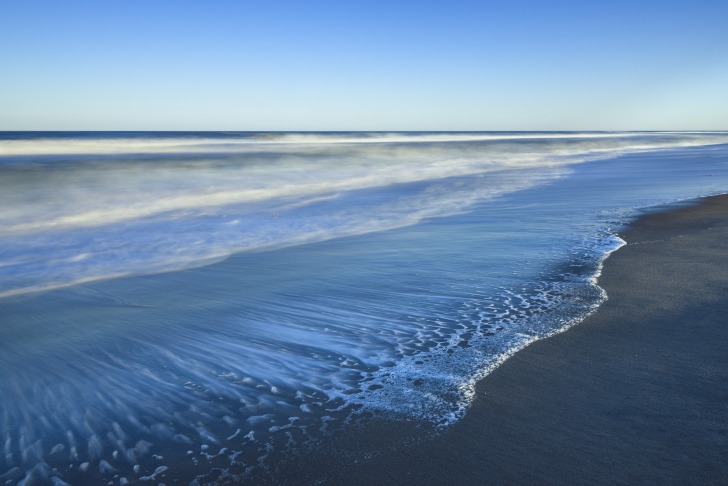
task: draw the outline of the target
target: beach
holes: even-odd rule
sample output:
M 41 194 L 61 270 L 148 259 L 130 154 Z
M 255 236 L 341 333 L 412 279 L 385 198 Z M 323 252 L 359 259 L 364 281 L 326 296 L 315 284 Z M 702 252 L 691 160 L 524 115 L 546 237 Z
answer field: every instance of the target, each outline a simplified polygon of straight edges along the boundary
M 174 7 L 132 2 L 4 3 L 0 34 L 5 46 L 0 130 L 0 486 L 263 485 L 680 484 L 728 484 L 728 264 L 728 63 L 728 1 L 672 4 L 541 2 L 402 3 L 188 2 Z
M 628 243 L 609 257 L 598 281 L 608 294 L 608 300 L 593 314 L 564 333 L 531 344 L 478 383 L 476 399 L 465 417 L 435 438 L 413 441 L 410 446 L 396 446 L 370 459 L 353 459 L 340 451 L 397 442 L 402 435 L 395 425 L 383 425 L 371 433 L 357 431 L 324 451 L 313 463 L 299 462 L 282 471 L 276 481 L 336 484 L 566 484 L 666 484 L 725 484 L 728 479 L 728 296 L 728 255 L 724 244 L 728 239 L 728 196 L 717 196 L 665 208 L 642 216 L 619 235 Z
M 0 133 L 0 220 L 0 434 L 5 448 L 0 460 L 0 480 L 33 483 L 103 484 L 148 481 L 237 484 L 432 484 L 496 482 L 604 482 L 724 480 L 721 455 L 726 420 L 720 328 L 724 282 L 722 198 L 694 202 L 728 188 L 728 134 L 724 133 L 240 133 L 67 133 Z

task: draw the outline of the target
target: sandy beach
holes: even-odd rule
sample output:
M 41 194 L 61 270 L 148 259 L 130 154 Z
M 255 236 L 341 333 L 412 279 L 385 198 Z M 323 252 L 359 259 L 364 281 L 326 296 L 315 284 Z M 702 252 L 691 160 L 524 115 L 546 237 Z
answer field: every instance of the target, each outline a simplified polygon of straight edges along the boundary
M 34 158 L 3 161 L 1 181 L 12 203 L 5 216 L 16 228 L 0 237 L 0 303 L 0 430 L 4 446 L 0 462 L 0 480 L 30 484 L 121 484 L 152 481 L 186 484 L 397 484 L 728 484 L 728 331 L 726 327 L 728 196 L 696 199 L 728 188 L 728 144 L 714 144 L 725 135 L 623 133 L 606 140 L 576 131 L 573 137 L 454 143 L 393 143 L 382 162 L 379 143 L 340 144 L 336 134 L 317 133 L 319 142 L 291 166 L 286 135 L 269 134 L 277 141 L 264 164 L 257 154 L 257 134 L 232 135 L 243 147 L 238 153 L 118 155 L 98 164 L 76 154 L 50 164 L 67 184 L 58 184 Z M 499 154 L 539 153 L 534 167 L 523 167 L 509 158 L 500 169 L 455 177 L 437 172 L 443 153 L 464 155 L 473 165 Z M 432 179 L 365 188 L 357 174 L 391 170 L 408 177 L 414 163 L 399 152 L 410 149 L 436 172 Z M 137 135 L 58 134 L 60 147 L 136 148 Z M 262 201 L 209 207 L 209 187 L 215 180 L 246 197 L 257 183 L 267 184 L 274 194 Z M 636 137 L 656 150 L 576 163 L 595 143 L 615 153 L 629 147 Z M 303 195 L 294 200 L 273 190 L 293 177 L 290 171 L 312 175 L 295 183 Z M 204 143 L 227 151 L 229 135 L 207 134 Z M 141 200 L 158 201 L 154 215 L 138 212 Z M 345 182 L 353 188 L 331 199 L 328 188 Z M 156 187 L 166 194 L 126 192 L 123 187 Z M 279 248 L 237 247 L 255 241 L 284 245 Z M 164 144 L 167 134 L 149 134 L 143 143 Z M 173 196 L 189 180 L 190 199 Z M 485 378 L 485 370 L 513 353 L 512 357 Z M 46 194 L 49 198 L 29 205 L 27 194 Z M 195 145 L 197 139 L 181 133 L 174 140 Z M 227 250 L 233 253 L 218 260 L 210 252 Z M 558 158 L 564 167 L 537 166 Z M 34 142 L 45 135 L 20 135 Z M 577 325 L 554 337 L 569 322 Z M 166 203 L 183 205 L 167 212 Z
M 619 235 L 628 243 L 607 259 L 599 284 L 608 292 L 608 301 L 582 323 L 557 336 L 534 343 L 513 357 L 478 384 L 476 401 L 464 419 L 433 440 L 412 441 L 414 445 L 396 448 L 373 458 L 353 461 L 341 451 L 350 448 L 366 451 L 368 442 L 378 447 L 401 434 L 391 425 L 363 436 L 357 433 L 326 450 L 312 463 L 290 464 L 276 480 L 291 483 L 362 484 L 488 484 L 492 483 L 645 484 L 725 484 L 728 480 L 728 251 L 728 196 L 718 196 L 673 206 L 643 216 Z
M 0 18 L 3 72 L 0 108 L 0 486 L 137 485 L 369 486 L 728 484 L 728 27 L 728 1 L 651 3 L 641 2 L 176 2 L 122 2 L 4 2 Z

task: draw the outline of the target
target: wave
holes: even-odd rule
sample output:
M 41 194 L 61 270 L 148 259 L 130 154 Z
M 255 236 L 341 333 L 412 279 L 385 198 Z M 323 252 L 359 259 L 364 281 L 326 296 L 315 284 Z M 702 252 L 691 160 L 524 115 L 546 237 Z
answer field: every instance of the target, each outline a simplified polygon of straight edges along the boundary
M 702 139 L 661 137 L 635 141 L 636 134 L 575 134 L 480 135 L 461 135 L 462 139 L 449 135 L 412 135 L 403 139 L 388 135 L 362 135 L 362 140 L 389 141 L 387 149 L 369 148 L 363 150 L 339 148 L 326 153 L 298 148 L 295 156 L 280 149 L 265 156 L 239 154 L 239 158 L 217 158 L 102 161 L 94 165 L 83 159 L 74 164 L 42 166 L 43 171 L 54 170 L 55 184 L 45 181 L 46 174 L 39 171 L 33 179 L 32 165 L 1 166 L 3 193 L 0 200 L 4 208 L 0 221 L 6 234 L 106 225 L 171 212 L 295 198 L 331 197 L 342 192 L 437 180 L 461 176 L 483 175 L 493 171 L 565 166 L 600 158 L 614 157 L 627 153 L 728 142 L 728 137 Z M 109 140 L 70 140 L 54 140 L 46 149 L 56 154 L 79 152 L 78 146 L 97 155 L 125 148 L 132 152 L 150 149 L 161 151 L 171 143 L 164 140 L 137 141 L 133 139 Z M 452 141 L 456 140 L 522 140 L 547 138 L 534 147 L 528 144 L 508 144 L 504 146 L 485 146 L 439 145 L 415 148 L 402 147 L 401 140 Z M 340 136 L 298 135 L 273 135 L 276 144 L 290 140 L 323 140 L 325 144 L 337 144 Z M 43 141 L 22 140 L 24 154 L 44 154 Z M 226 139 L 210 145 L 207 140 L 194 141 L 196 147 L 230 146 Z M 0 141 L 0 153 L 13 153 L 13 141 Z M 178 145 L 174 145 L 179 151 L 189 152 L 191 144 Z M 28 202 L 24 195 L 27 191 L 35 194 L 35 200 Z M 599 143 L 599 138 L 619 138 L 607 143 Z M 242 145 L 258 142 L 242 141 Z
M 256 133 L 220 134 L 214 137 L 203 134 L 193 137 L 188 135 L 168 136 L 157 136 L 152 133 L 130 137 L 120 134 L 116 136 L 70 137 L 59 138 L 50 136 L 30 139 L 7 136 L 0 140 L 0 157 L 25 156 L 124 154 L 222 153 L 255 150 L 289 145 L 304 146 L 352 144 L 395 144 L 408 143 L 419 144 L 465 142 L 482 142 L 548 140 L 588 140 L 650 138 L 656 135 L 698 138 L 697 144 L 707 144 L 709 137 L 727 136 L 725 132 L 691 131 L 687 132 L 518 132 L 437 133 L 397 132 L 388 133 L 376 132 L 352 133 Z
M 6 277 L 0 286 L 0 298 L 124 276 L 172 271 L 204 265 L 223 259 L 234 253 L 287 247 L 411 226 L 425 219 L 457 214 L 478 203 L 564 176 L 569 171 L 558 168 L 545 168 L 527 173 L 520 171 L 494 171 L 486 177 L 467 178 L 455 177 L 410 187 L 405 191 L 398 186 L 377 190 L 374 199 L 360 190 L 336 195 L 277 199 L 265 205 L 257 204 L 228 205 L 219 208 L 194 206 L 197 214 L 169 212 L 152 216 L 163 202 L 147 207 L 82 213 L 71 219 L 46 221 L 16 226 L 0 242 L 5 258 L 0 263 Z M 84 223 L 90 227 L 61 227 L 62 224 Z M 186 202 L 193 202 L 195 198 L 187 197 Z M 135 220 L 142 214 L 150 217 Z
M 448 216 L 467 211 L 480 203 L 563 177 L 574 165 L 593 160 L 663 149 L 728 142 L 728 134 L 629 133 L 418 134 L 260 134 L 166 138 L 138 138 L 121 134 L 114 139 L 74 136 L 54 139 L 0 140 L 0 149 L 10 153 L 17 142 L 40 153 L 54 146 L 56 153 L 74 153 L 80 145 L 98 155 L 43 162 L 37 157 L 0 165 L 0 298 L 122 276 L 178 270 L 220 260 L 234 253 L 279 248 L 405 227 L 429 218 Z M 240 146 L 269 143 L 269 151 L 190 155 L 190 144 L 229 150 L 231 139 Z M 141 158 L 118 154 L 110 159 L 98 154 L 124 147 L 130 150 L 165 150 L 173 140 L 186 154 L 158 154 Z

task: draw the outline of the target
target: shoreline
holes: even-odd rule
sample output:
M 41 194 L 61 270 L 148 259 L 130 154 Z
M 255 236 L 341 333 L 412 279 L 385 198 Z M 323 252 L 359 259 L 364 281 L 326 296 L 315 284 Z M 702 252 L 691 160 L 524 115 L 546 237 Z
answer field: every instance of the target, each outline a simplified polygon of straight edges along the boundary
M 361 484 L 389 484 L 576 483 L 690 483 L 715 484 L 728 482 L 728 321 L 728 256 L 723 243 L 728 240 L 728 194 L 669 205 L 643 215 L 618 234 L 627 243 L 606 259 L 598 283 L 609 297 L 592 315 L 563 332 L 533 343 L 512 356 L 477 384 L 476 398 L 464 418 L 433 438 L 412 424 L 380 423 L 375 430 L 356 431 L 338 438 L 311 457 L 306 456 L 280 468 L 274 483 Z M 414 436 L 409 446 L 390 447 L 377 457 L 352 458 L 376 449 L 408 434 Z

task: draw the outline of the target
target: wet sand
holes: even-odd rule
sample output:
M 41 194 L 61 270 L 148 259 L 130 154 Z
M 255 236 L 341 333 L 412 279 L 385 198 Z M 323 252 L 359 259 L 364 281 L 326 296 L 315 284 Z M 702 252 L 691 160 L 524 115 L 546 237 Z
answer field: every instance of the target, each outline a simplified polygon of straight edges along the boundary
M 570 330 L 532 345 L 518 353 L 477 385 L 477 399 L 464 419 L 439 436 L 352 463 L 356 453 L 374 449 L 412 432 L 407 425 L 383 424 L 379 431 L 357 434 L 321 452 L 321 457 L 283 468 L 276 482 L 331 484 L 390 484 L 394 485 L 599 483 L 620 484 L 728 484 L 728 196 L 717 196 L 643 216 L 621 234 L 628 244 L 609 257 L 599 281 L 610 297 L 598 311 Z

